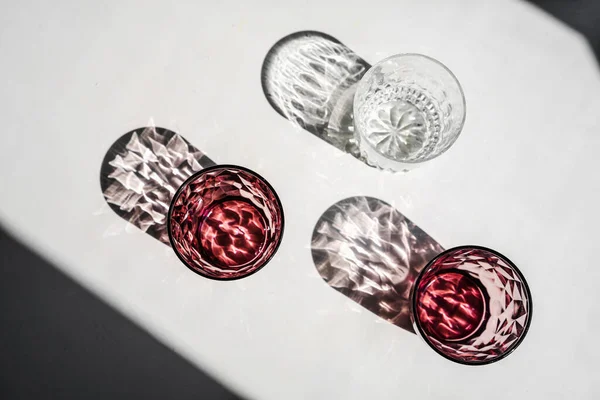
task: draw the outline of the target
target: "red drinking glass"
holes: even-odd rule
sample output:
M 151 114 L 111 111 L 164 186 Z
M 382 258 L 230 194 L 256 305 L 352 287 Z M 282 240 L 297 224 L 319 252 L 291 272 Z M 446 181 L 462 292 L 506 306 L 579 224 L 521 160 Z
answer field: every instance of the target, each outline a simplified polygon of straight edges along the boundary
M 512 262 L 501 254 L 493 250 L 478 246 L 461 246 L 444 251 L 428 263 L 416 280 L 412 290 L 411 313 L 415 330 L 433 349 L 443 356 L 455 362 L 472 365 L 492 363 L 505 357 L 515 349 L 523 340 L 531 323 L 532 309 L 531 292 L 522 274 Z
M 175 194 L 172 200 L 167 221 L 169 238 L 173 249 L 183 263 L 195 272 L 206 277 L 221 280 L 231 280 L 245 277 L 261 269 L 274 255 L 281 241 L 284 225 L 284 218 L 282 205 L 275 191 L 269 183 L 253 171 L 242 167 L 230 165 L 217 165 L 197 172 L 184 182 Z

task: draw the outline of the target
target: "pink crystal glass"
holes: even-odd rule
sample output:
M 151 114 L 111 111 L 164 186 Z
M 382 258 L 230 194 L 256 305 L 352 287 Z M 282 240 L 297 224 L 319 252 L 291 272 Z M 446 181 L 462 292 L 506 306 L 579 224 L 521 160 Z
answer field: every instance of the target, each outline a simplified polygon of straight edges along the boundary
M 436 352 L 453 361 L 471 365 L 492 363 L 506 356 L 518 346 L 525 336 L 531 322 L 532 308 L 531 293 L 523 276 L 516 266 L 504 256 L 493 250 L 477 246 L 462 246 L 447 250 L 436 257 L 425 267 L 415 282 L 412 292 L 412 317 L 415 330 Z
M 281 241 L 284 224 L 283 208 L 277 194 L 267 181 L 254 172 L 242 167 L 229 165 L 219 165 L 201 170 L 184 182 L 173 197 L 168 217 L 168 231 L 171 244 L 177 255 L 189 268 L 205 277 L 222 280 L 229 280 L 243 278 L 259 270 L 272 258 Z

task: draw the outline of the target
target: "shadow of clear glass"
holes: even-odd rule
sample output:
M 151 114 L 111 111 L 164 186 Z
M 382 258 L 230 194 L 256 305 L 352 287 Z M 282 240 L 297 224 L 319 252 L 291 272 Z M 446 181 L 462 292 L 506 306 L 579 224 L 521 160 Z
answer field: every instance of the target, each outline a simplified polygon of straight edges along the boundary
M 354 107 L 355 134 L 361 155 L 369 163 L 382 169 L 394 171 L 407 170 L 415 164 L 430 160 L 442 154 L 455 142 L 463 128 L 465 117 L 465 99 L 459 82 L 449 69 L 439 62 L 429 57 L 418 54 L 398 54 L 380 61 L 367 71 L 358 84 L 354 98 Z
M 414 333 L 410 316 L 410 294 L 413 283 L 423 267 L 444 249 L 435 240 L 390 205 L 376 198 L 357 196 L 339 201 L 324 212 L 317 222 L 312 235 L 311 250 L 314 263 L 319 273 L 328 285 L 380 317 L 410 332 Z
M 346 46 L 334 38 L 321 32 L 309 31 L 301 31 L 287 36 L 278 41 L 270 50 L 266 56 L 262 66 L 261 79 L 264 94 L 271 106 L 281 115 L 293 123 L 337 148 L 360 159 L 354 136 L 352 106 L 356 84 L 370 67 L 368 63 Z
M 182 184 L 173 198 L 168 216 L 168 231 L 173 249 L 183 263 L 195 272 L 209 278 L 221 280 L 230 280 L 246 277 L 262 268 L 274 255 L 282 239 L 284 224 L 284 217 L 282 205 L 275 191 L 269 183 L 253 171 L 242 167 L 230 165 L 218 165 L 199 171 Z
M 532 297 L 527 283 L 518 268 L 508 258 L 493 250 L 478 246 L 462 246 L 447 250 L 431 260 L 418 277 L 413 288 L 411 306 L 414 326 L 419 335 L 437 352 L 448 359 L 462 364 L 477 365 L 487 364 L 500 360 L 512 352 L 523 340 L 531 323 L 532 309 Z

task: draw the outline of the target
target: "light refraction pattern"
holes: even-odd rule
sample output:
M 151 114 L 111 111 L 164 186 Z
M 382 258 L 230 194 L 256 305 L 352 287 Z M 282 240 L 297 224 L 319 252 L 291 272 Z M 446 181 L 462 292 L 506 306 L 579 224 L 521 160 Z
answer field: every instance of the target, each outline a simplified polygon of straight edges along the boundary
M 204 218 L 198 230 L 199 242 L 204 254 L 212 264 L 224 267 L 233 267 L 249 263 L 258 257 L 265 246 L 269 227 L 260 209 L 249 202 L 235 199 L 218 203 L 211 207 L 204 214 Z
M 170 244 L 166 228 L 167 215 L 172 197 L 182 183 L 196 171 L 215 164 L 208 157 L 177 133 L 159 127 L 146 127 L 127 133 L 114 143 L 106 154 L 101 170 L 101 185 L 103 194 L 107 202 L 116 213 L 127 221 L 165 244 Z
M 414 281 L 425 265 L 443 250 L 439 244 L 422 230 L 390 205 L 375 198 L 361 196 L 345 199 L 331 206 L 319 219 L 314 229 L 311 246 L 313 259 L 318 272 L 327 284 L 385 320 L 412 332 L 409 298 Z
M 242 278 L 255 272 L 266 264 L 274 254 L 282 238 L 284 220 L 282 206 L 273 189 L 259 176 L 244 168 L 232 166 L 217 166 L 199 172 L 184 184 L 175 195 L 168 222 L 172 245 L 181 260 L 191 269 L 204 276 L 221 280 Z
M 441 340 L 462 340 L 476 332 L 483 322 L 486 309 L 486 302 L 482 291 L 477 282 L 467 275 L 455 272 L 447 272 L 431 276 L 429 281 L 425 283 L 425 289 L 419 292 L 417 302 L 418 319 L 426 334 L 436 336 Z
M 474 246 L 464 246 L 444 252 L 425 269 L 414 288 L 415 326 L 426 341 L 441 354 L 455 361 L 471 364 L 483 364 L 495 361 L 510 353 L 520 342 L 526 333 L 531 320 L 531 295 L 523 276 L 511 262 L 492 250 Z M 449 276 L 462 276 L 461 281 L 450 282 Z
M 284 117 L 341 150 L 359 157 L 357 145 L 354 139 L 352 108 L 355 86 L 370 66 L 350 49 L 332 37 L 318 32 L 306 31 L 287 36 L 274 45 L 267 55 L 263 65 L 262 82 L 264 93 L 271 105 Z

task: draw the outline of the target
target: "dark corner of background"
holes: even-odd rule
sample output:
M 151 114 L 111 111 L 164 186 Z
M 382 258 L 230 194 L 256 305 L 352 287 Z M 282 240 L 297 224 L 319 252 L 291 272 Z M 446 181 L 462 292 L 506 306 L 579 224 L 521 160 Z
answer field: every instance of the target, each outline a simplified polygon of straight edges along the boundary
M 526 0 L 550 14 L 581 33 L 587 40 L 593 52 L 600 68 L 600 0 Z
M 57 398 L 113 399 L 118 398 L 236 400 L 241 399 L 161 343 L 40 257 L 17 241 L 0 225 L 0 399 Z

